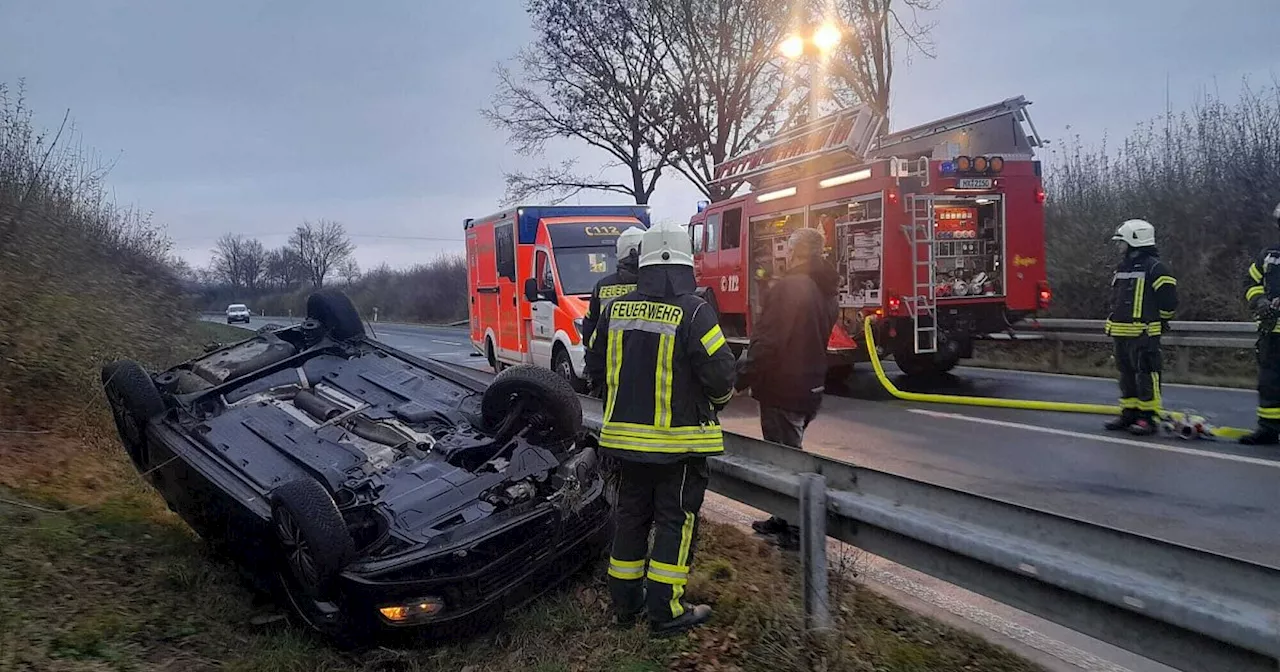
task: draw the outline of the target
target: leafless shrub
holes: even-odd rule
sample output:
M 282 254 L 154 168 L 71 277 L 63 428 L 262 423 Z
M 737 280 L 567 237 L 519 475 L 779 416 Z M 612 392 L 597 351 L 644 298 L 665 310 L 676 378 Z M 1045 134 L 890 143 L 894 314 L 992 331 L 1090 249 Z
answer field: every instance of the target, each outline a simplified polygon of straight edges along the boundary
M 1105 318 L 1107 289 L 1117 255 L 1108 238 L 1125 218 L 1144 218 L 1155 224 L 1159 249 L 1179 279 L 1181 320 L 1246 320 L 1240 282 L 1251 257 L 1279 237 L 1270 215 L 1280 197 L 1280 83 L 1255 90 L 1246 82 L 1239 99 L 1231 103 L 1208 94 L 1188 111 L 1141 124 L 1113 153 L 1105 144 L 1098 148 L 1084 148 L 1077 135 L 1065 148 L 1052 152 L 1046 185 L 1049 196 L 1046 213 L 1047 251 L 1050 278 L 1055 290 L 1054 315 L 1087 318 Z

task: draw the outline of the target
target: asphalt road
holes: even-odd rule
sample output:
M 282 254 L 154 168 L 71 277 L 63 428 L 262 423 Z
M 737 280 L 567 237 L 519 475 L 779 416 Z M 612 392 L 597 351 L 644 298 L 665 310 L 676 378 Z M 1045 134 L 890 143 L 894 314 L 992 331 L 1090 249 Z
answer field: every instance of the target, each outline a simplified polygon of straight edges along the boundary
M 1102 432 L 1100 416 L 904 402 L 895 400 L 880 386 L 869 366 L 861 366 L 851 379 L 828 395 L 805 440 L 805 448 L 849 462 L 1267 564 L 1280 565 L 1280 449 L 1247 450 L 1236 444 L 1168 438 L 1142 439 Z M 1011 647 L 1053 670 L 1168 672 L 1168 668 L 873 556 L 863 575 L 917 608 Z M 891 364 L 885 366 L 900 389 L 958 395 L 1114 404 L 1115 382 L 1104 379 L 966 368 L 923 385 L 909 385 Z M 410 353 L 487 370 L 487 363 L 473 351 L 462 329 L 381 323 L 372 325 L 378 339 Z M 1165 407 L 1207 415 L 1215 424 L 1248 427 L 1253 422 L 1254 393 L 1221 388 L 1168 385 L 1164 389 Z M 742 395 L 733 401 L 722 417 L 726 429 L 759 438 L 756 402 Z M 709 514 L 744 527 L 760 512 L 713 494 L 708 499 Z M 252 327 L 289 320 L 255 318 Z

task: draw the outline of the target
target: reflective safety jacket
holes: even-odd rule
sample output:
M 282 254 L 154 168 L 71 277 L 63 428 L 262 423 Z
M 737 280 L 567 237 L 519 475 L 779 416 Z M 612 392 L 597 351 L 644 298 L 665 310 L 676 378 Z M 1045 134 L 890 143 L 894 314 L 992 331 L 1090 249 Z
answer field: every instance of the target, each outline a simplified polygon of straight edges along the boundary
M 604 417 L 600 440 L 602 452 L 624 461 L 657 463 L 674 463 L 690 455 L 706 456 L 723 453 L 723 439 L 717 413 L 731 400 L 736 375 L 734 358 L 710 305 L 692 293 L 658 297 L 637 290 L 614 300 L 600 318 L 593 343 L 586 352 L 587 371 L 593 379 L 606 381 Z
M 629 270 L 620 266 L 619 269 L 598 281 L 593 289 L 587 312 L 584 316 L 581 333 L 583 345 L 589 347 L 602 311 L 614 300 L 636 289 L 637 276 L 634 270 Z
M 1250 265 L 1244 281 L 1245 299 L 1251 310 L 1255 315 L 1255 322 L 1259 322 L 1259 329 L 1264 328 L 1273 333 L 1280 333 L 1280 323 L 1270 323 L 1264 326 L 1257 315 L 1262 308 L 1276 298 L 1280 298 L 1280 246 L 1272 246 L 1262 251 Z
M 1111 311 L 1105 327 L 1105 333 L 1114 337 L 1127 338 L 1145 335 L 1158 336 L 1163 332 L 1162 323 L 1173 319 L 1177 306 L 1176 280 L 1165 265 L 1153 250 L 1140 249 L 1135 253 L 1131 253 L 1120 263 L 1113 274 L 1111 298 Z

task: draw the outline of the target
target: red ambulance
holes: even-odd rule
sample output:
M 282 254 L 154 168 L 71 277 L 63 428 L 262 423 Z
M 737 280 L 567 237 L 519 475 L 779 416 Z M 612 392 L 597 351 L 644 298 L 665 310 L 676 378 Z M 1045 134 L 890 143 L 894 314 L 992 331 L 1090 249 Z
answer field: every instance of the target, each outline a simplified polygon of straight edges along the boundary
M 1047 308 L 1051 297 L 1045 269 L 1044 192 L 1034 149 L 1042 144 L 1026 111 L 1029 101 L 1019 97 L 891 134 L 881 133 L 882 121 L 864 106 L 843 110 L 780 135 L 757 149 L 716 165 L 716 183 L 748 182 L 750 193 L 711 204 L 702 203 L 689 225 L 700 292 L 716 304 L 725 336 L 738 349 L 747 343 L 769 281 L 785 273 L 787 237 L 798 227 L 822 228 L 827 242 L 828 259 L 838 270 L 840 315 L 828 347 L 832 377 L 846 377 L 855 362 L 868 360 L 862 326 L 864 315 L 878 315 L 876 343 L 909 376 L 950 370 L 963 358 L 972 357 L 972 342 Z
M 520 206 L 486 217 L 464 220 L 467 255 L 471 343 L 497 372 L 511 364 L 529 363 L 550 368 L 564 375 L 580 393 L 585 390 L 581 326 L 595 282 L 614 271 L 617 236 L 633 225 L 647 230 L 651 219 L 648 205 L 605 206 L 574 206 Z

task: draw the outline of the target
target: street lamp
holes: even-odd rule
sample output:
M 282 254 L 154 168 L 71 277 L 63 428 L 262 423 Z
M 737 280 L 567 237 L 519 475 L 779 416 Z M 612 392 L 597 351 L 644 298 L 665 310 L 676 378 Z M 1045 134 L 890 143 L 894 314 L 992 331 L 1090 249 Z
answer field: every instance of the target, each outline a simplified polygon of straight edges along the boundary
M 818 26 L 809 37 L 799 34 L 790 35 L 780 43 L 779 49 L 783 56 L 792 61 L 800 61 L 806 53 L 818 55 L 823 62 L 839 46 L 843 36 L 840 26 L 835 23 L 828 21 Z M 809 120 L 813 121 L 817 112 L 817 98 L 815 94 L 817 78 L 812 78 L 809 97 Z M 809 63 L 810 67 L 814 64 Z

